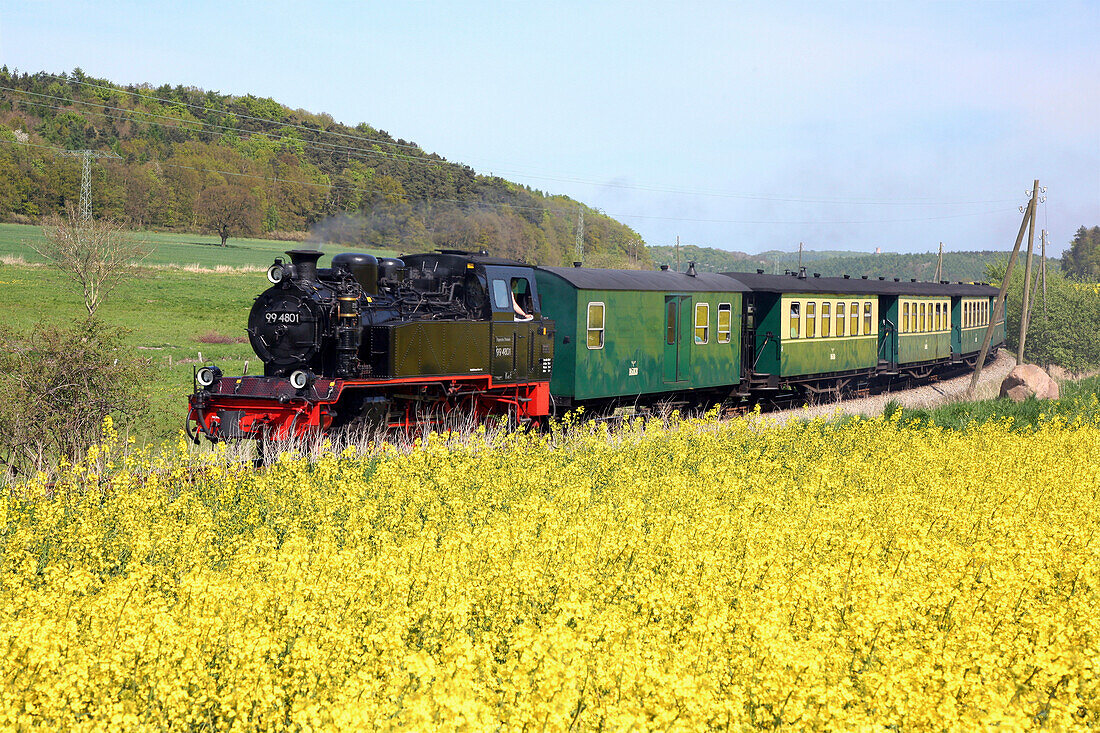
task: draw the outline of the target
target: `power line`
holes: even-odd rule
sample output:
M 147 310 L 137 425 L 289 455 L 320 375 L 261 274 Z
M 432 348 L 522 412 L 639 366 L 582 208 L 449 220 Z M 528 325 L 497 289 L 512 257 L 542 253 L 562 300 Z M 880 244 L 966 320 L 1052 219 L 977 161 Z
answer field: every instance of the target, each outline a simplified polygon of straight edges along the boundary
M 552 176 L 526 172 L 522 169 L 502 168 L 503 172 L 534 179 L 593 186 L 697 196 L 797 203 L 812 203 L 846 205 L 896 206 L 946 206 L 1006 203 L 1015 199 L 976 200 L 968 201 L 889 200 L 826 197 L 798 197 L 778 195 L 720 191 L 598 181 L 572 176 Z M 397 143 L 309 127 L 241 114 L 227 110 L 223 113 L 242 118 L 304 130 L 318 134 L 333 135 L 366 142 L 380 142 L 385 144 L 422 150 L 418 145 L 401 145 Z M 217 111 L 186 102 L 155 97 L 113 87 L 85 82 L 57 75 L 47 74 L 45 76 L 67 82 L 107 90 L 173 105 L 181 105 L 209 113 Z M 414 162 L 421 162 L 414 156 L 403 156 L 360 148 L 350 148 L 366 154 L 399 157 L 407 157 Z M 269 132 L 240 130 L 195 120 L 196 124 L 210 125 L 234 131 L 276 137 Z M 181 122 L 192 122 L 187 120 L 134 110 L 110 107 L 124 111 L 161 117 Z M 277 139 L 287 139 L 302 143 L 307 141 L 283 136 Z M 312 141 L 316 145 L 339 147 L 332 144 Z M 15 89 L 13 91 L 35 94 L 39 93 Z M 71 103 L 90 104 L 76 101 Z
M 455 165 L 462 168 L 461 164 L 444 161 L 425 160 L 419 157 L 360 148 L 273 134 L 261 131 L 251 131 L 195 120 L 190 120 L 134 109 L 130 109 L 71 99 L 0 86 L 2 90 L 41 97 L 63 102 L 67 105 L 82 105 L 115 111 L 130 115 L 140 115 L 183 123 L 183 126 L 145 120 L 130 120 L 84 109 L 70 109 L 66 106 L 28 100 L 23 103 L 58 111 L 69 111 L 96 116 L 115 121 L 143 122 L 147 124 L 158 124 L 165 127 L 215 136 L 226 137 L 231 133 L 238 138 L 242 135 L 257 135 L 277 141 L 286 141 L 323 152 L 362 156 L 374 156 L 406 161 L 412 163 L 437 167 L 445 165 Z M 207 131 L 205 127 L 218 128 L 227 132 Z
M 929 217 L 890 219 L 856 220 L 764 220 L 712 219 L 604 212 L 605 215 L 618 219 L 648 219 L 685 222 L 766 225 L 819 224 L 853 225 L 860 224 L 916 222 L 989 215 L 1011 211 L 1011 209 L 998 209 L 987 211 Z M 182 165 L 156 161 L 159 165 L 266 181 L 290 183 L 318 188 L 333 189 L 336 185 L 281 178 L 277 176 L 267 176 Z M 575 215 L 578 209 L 558 209 L 547 207 L 500 203 L 467 201 L 439 198 L 431 202 L 451 203 L 468 206 L 476 206 L 539 211 Z M 0 140 L 0 142 L 56 150 L 60 149 L 8 140 Z M 348 190 L 367 193 L 371 190 L 348 186 Z
M 229 114 L 241 119 L 270 123 L 288 127 L 349 138 L 360 141 L 373 142 L 412 149 L 422 150 L 421 146 L 414 144 L 404 144 L 377 138 L 367 138 L 362 136 L 315 128 L 233 112 L 227 109 L 224 113 Z M 130 91 L 125 89 L 82 81 L 59 75 L 45 74 L 45 76 L 70 83 L 111 91 L 136 97 L 145 100 L 151 100 L 173 105 L 181 105 L 207 112 L 218 112 L 205 107 L 184 101 L 167 99 Z M 225 95 L 231 98 L 232 95 Z
M 821 220 L 817 219 L 801 220 L 757 220 L 715 219 L 672 217 L 640 214 L 626 214 L 605 212 L 608 216 L 624 219 L 649 219 L 701 223 L 755 224 L 768 225 L 803 224 L 834 224 L 838 225 L 861 224 L 915 222 L 988 215 L 1013 211 L 1013 208 L 928 217 L 860 220 Z

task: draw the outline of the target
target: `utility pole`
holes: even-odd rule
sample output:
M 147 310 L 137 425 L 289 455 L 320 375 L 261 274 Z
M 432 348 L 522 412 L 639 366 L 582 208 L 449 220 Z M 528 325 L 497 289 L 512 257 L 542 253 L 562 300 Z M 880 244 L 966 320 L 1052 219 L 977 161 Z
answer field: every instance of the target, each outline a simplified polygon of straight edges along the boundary
M 1033 199 L 1032 206 L 1032 215 L 1028 230 L 1028 250 L 1024 274 L 1019 342 L 1017 353 L 1017 364 L 1024 364 L 1024 352 L 1026 341 L 1030 300 L 1032 263 L 1034 247 L 1034 227 L 1035 219 L 1034 214 L 1037 204 L 1035 200 L 1039 198 L 1040 191 L 1037 184 L 1031 195 Z
M 58 155 L 65 157 L 81 158 L 83 163 L 80 198 L 80 209 L 82 221 L 87 221 L 91 215 L 91 182 L 90 167 L 92 158 L 105 158 L 120 159 L 122 157 L 111 152 L 103 152 L 91 150 L 59 150 Z
M 993 311 L 985 332 L 983 342 L 971 381 L 967 390 L 967 398 L 971 400 L 988 354 L 995 325 L 1003 315 L 1005 298 L 1012 271 L 1026 230 L 1034 214 L 1038 192 L 1038 179 L 1035 179 L 1033 193 L 1025 212 L 1015 244 L 1010 257 L 999 293 L 995 301 Z
M 1034 276 L 1031 288 L 1032 295 L 1027 312 L 1027 322 L 1029 330 L 1037 299 L 1037 295 L 1041 281 L 1045 281 L 1045 241 L 1046 231 L 1041 229 L 1041 261 L 1037 270 Z M 1044 312 L 1045 310 L 1045 296 L 1044 298 Z M 1041 204 L 1043 200 L 1041 196 L 1040 200 Z
M 578 212 L 576 227 L 575 254 L 575 261 L 583 263 L 583 249 L 584 227 L 584 213 L 582 207 Z
M 677 234 L 676 241 L 676 271 L 679 272 L 681 263 L 680 252 L 680 238 Z
M 937 268 L 935 278 L 935 282 L 938 283 L 942 280 L 943 272 L 942 266 L 943 254 L 943 245 L 942 240 L 939 244 L 939 252 Z

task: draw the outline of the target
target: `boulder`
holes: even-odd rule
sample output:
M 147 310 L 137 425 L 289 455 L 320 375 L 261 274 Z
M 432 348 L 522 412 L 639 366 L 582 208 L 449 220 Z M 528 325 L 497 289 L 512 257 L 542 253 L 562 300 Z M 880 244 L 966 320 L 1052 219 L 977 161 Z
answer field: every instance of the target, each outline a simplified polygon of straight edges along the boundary
M 1058 384 L 1041 367 L 1031 364 L 1021 364 L 1013 368 L 1003 381 L 1000 388 L 1000 396 L 1009 398 L 1016 402 L 1021 402 L 1032 396 L 1038 399 L 1058 399 L 1060 394 Z

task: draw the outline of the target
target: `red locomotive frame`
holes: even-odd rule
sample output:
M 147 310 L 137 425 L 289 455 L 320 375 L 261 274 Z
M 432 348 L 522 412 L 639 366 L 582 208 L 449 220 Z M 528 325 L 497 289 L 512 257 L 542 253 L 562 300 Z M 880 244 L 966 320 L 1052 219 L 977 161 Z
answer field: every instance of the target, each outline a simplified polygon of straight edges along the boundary
M 209 388 L 197 390 L 189 399 L 188 431 L 196 442 L 200 433 L 213 440 L 245 438 L 281 439 L 302 437 L 327 431 L 337 417 L 341 401 L 362 398 L 386 401 L 396 409 L 389 409 L 383 427 L 399 429 L 437 423 L 447 414 L 456 410 L 480 420 L 496 415 L 508 416 L 521 423 L 544 419 L 550 415 L 550 381 L 496 383 L 491 375 L 443 376 L 392 379 L 318 379 L 303 389 L 295 389 L 285 377 L 219 377 Z

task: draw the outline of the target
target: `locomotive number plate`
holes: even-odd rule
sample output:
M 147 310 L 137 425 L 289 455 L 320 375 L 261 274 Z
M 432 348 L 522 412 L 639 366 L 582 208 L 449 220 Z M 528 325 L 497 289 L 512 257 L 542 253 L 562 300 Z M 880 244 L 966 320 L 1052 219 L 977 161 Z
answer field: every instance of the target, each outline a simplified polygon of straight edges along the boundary
M 295 312 L 284 312 L 282 313 L 270 312 L 264 315 L 268 323 L 281 323 L 288 324 L 300 322 L 300 314 Z

